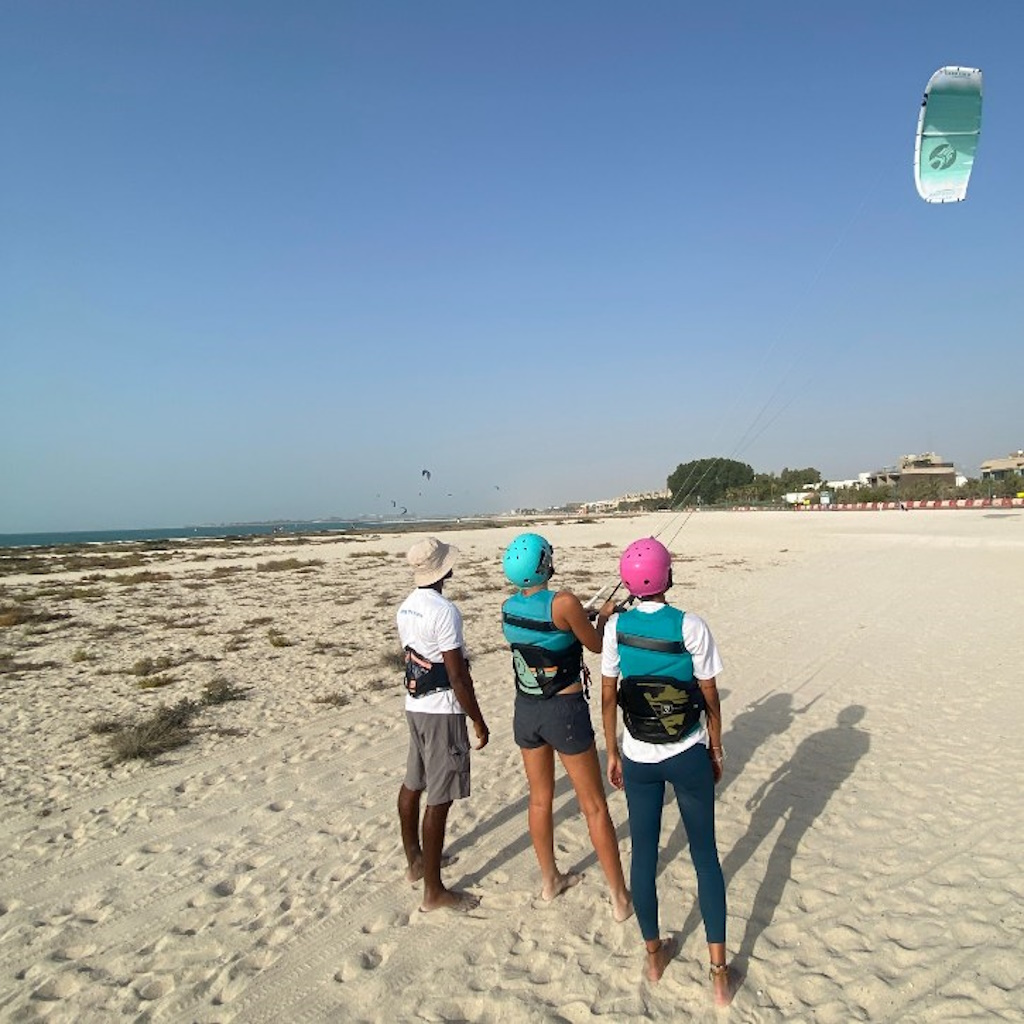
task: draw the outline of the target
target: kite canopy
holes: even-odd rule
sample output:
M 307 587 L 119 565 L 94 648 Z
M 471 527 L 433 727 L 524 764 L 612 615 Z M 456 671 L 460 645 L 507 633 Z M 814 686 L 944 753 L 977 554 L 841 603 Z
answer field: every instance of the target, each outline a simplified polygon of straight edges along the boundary
M 951 66 L 937 70 L 929 80 L 920 111 L 915 148 L 915 181 L 918 193 L 927 203 L 959 202 L 965 199 L 980 133 L 982 97 L 982 73 L 979 69 Z

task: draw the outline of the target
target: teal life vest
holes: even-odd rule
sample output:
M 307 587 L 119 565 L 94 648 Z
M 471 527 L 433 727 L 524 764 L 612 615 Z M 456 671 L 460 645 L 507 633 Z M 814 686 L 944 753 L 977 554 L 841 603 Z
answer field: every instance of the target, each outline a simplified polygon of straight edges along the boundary
M 679 741 L 697 728 L 706 704 L 693 672 L 692 657 L 682 641 L 682 630 L 685 613 L 667 604 L 651 614 L 635 608 L 619 614 L 616 630 L 621 678 L 617 702 L 622 709 L 626 728 L 635 739 L 655 744 Z
M 514 677 L 518 692 L 532 698 L 547 699 L 579 681 L 583 670 L 582 645 L 571 630 L 562 630 L 553 623 L 551 605 L 556 593 L 545 589 L 528 596 L 518 593 L 507 599 L 502 606 L 502 627 L 504 636 L 511 646 Z

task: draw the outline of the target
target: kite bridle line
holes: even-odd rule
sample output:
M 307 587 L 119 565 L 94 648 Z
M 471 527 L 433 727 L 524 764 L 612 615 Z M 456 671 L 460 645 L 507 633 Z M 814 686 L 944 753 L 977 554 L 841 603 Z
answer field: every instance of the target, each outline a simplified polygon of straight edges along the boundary
M 691 481 L 697 469 L 696 465 L 670 497 L 670 508 L 679 510 L 651 536 L 660 539 L 678 519 L 682 520 L 664 545 L 671 550 L 672 543 L 697 509 L 686 504 L 693 496 L 702 482 L 722 463 L 739 455 L 758 439 L 794 402 L 798 392 L 794 393 L 770 418 L 762 422 L 770 407 L 776 402 L 796 363 L 795 354 L 772 392 L 751 419 L 728 455 L 714 458 L 695 481 Z M 782 338 L 788 335 L 799 311 L 806 303 L 821 279 L 824 272 L 863 213 L 868 202 L 880 183 L 885 167 L 883 166 L 866 190 L 855 209 L 810 276 L 807 286 L 801 290 L 801 298 L 794 302 L 783 322 L 783 328 L 776 333 L 761 359 L 759 371 L 765 369 L 768 361 L 778 347 Z M 604 583 L 583 607 L 591 610 L 608 585 Z M 607 600 L 611 600 L 621 587 L 621 581 L 616 579 Z M 732 421 L 731 415 L 721 419 L 720 424 Z

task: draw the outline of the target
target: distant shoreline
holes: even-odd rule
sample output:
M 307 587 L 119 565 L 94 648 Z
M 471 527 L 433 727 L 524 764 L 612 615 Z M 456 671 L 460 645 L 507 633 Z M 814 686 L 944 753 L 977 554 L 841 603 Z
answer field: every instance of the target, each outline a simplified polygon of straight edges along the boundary
M 425 530 L 446 531 L 455 529 L 496 527 L 539 521 L 578 519 L 574 513 L 550 513 L 534 516 L 503 514 L 427 519 L 242 523 L 211 526 L 168 527 L 133 530 L 75 531 L 0 534 L 0 550 L 30 548 L 36 551 L 83 546 L 173 543 L 182 544 L 211 541 L 296 539 L 302 537 L 328 536 L 337 534 L 404 533 Z

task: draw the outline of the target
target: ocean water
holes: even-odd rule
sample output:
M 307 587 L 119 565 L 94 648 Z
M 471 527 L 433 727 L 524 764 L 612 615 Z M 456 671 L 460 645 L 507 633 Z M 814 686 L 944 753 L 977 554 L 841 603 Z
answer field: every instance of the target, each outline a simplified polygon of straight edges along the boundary
M 45 547 L 69 545 L 156 541 L 180 541 L 280 535 L 311 535 L 336 532 L 378 533 L 383 532 L 402 532 L 435 528 L 443 529 L 461 524 L 491 521 L 489 516 L 468 516 L 448 518 L 413 518 L 344 521 L 340 520 L 228 524 L 123 530 L 23 533 L 17 534 L 0 534 L 0 549 L 16 547 Z
M 394 524 L 379 522 L 365 522 L 332 521 L 326 523 L 296 522 L 265 524 L 234 524 L 143 529 L 10 534 L 0 534 L 0 547 L 47 546 L 138 541 L 175 540 L 190 540 L 204 538 L 244 537 L 287 534 L 306 534 L 339 531 L 394 529 Z

